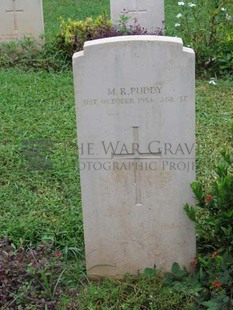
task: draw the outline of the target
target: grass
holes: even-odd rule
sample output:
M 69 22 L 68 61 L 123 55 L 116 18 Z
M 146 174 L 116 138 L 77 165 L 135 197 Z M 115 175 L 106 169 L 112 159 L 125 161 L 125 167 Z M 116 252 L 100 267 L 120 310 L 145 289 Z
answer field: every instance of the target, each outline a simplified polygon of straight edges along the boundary
M 16 70 L 10 70 L 0 73 L 0 79 L 2 87 L 2 96 L 0 109 L 1 113 L 1 169 L 0 198 L 3 203 L 1 208 L 4 215 L 0 217 L 1 229 L 15 240 L 22 238 L 26 242 L 51 239 L 64 246 L 73 246 L 82 235 L 79 180 L 77 169 L 77 155 L 75 121 L 72 78 L 71 73 L 55 74 L 48 74 L 44 72 L 34 73 L 27 73 Z M 48 150 L 51 162 L 51 170 L 37 170 L 37 166 L 35 166 L 43 146 Z M 69 223 L 69 234 L 64 223 Z M 18 222 L 18 227 L 14 224 Z M 14 210 L 16 212 L 8 212 Z
M 231 140 L 229 125 L 231 119 L 233 119 L 232 96 L 232 90 L 233 82 L 229 80 L 219 80 L 215 86 L 208 83 L 208 81 L 198 80 L 196 84 L 196 132 L 197 154 L 197 178 L 202 182 L 206 189 L 207 189 L 211 179 L 213 178 L 212 172 L 219 159 L 221 151 L 228 146 Z
M 78 159 L 76 143 L 76 131 L 72 71 L 49 73 L 44 71 L 34 72 L 25 72 L 18 69 L 10 69 L 0 71 L 1 98 L 0 104 L 0 236 L 8 236 L 17 247 L 21 245 L 33 247 L 44 241 L 53 241 L 57 249 L 63 253 L 67 270 L 63 278 L 63 284 L 75 289 L 73 294 L 63 295 L 61 308 L 80 309 L 187 309 L 191 301 L 167 290 L 159 275 L 152 279 L 140 275 L 136 280 L 128 277 L 123 281 L 117 281 L 105 280 L 99 283 L 90 283 L 85 279 L 84 268 L 84 247 L 82 221 L 80 186 L 78 170 Z M 228 130 L 229 122 L 233 117 L 232 100 L 232 92 L 233 82 L 229 80 L 219 80 L 215 86 L 210 84 L 205 80 L 197 80 L 196 132 L 198 148 L 197 157 L 197 177 L 204 184 L 207 189 L 213 177 L 212 173 L 214 166 L 218 159 L 221 149 L 230 142 L 230 135 Z M 109 15 L 109 0 L 85 0 L 80 1 L 70 0 L 59 0 L 59 6 L 55 0 L 44 0 L 45 29 L 47 38 L 52 38 L 57 32 L 59 28 L 58 17 L 83 19 L 88 16 L 96 16 L 105 10 Z M 167 29 L 172 25 L 177 8 L 172 1 L 166 1 Z M 41 159 L 39 171 L 37 164 Z
M 51 38 L 56 34 L 59 29 L 59 18 L 67 19 L 69 18 L 77 20 L 82 20 L 89 16 L 96 17 L 106 12 L 110 16 L 110 1 L 106 0 L 59 0 L 59 6 L 57 0 L 44 0 L 43 3 L 44 9 L 45 29 L 45 33 L 47 37 Z
M 87 287 L 87 289 L 82 291 L 79 296 L 79 309 L 85 310 L 86 309 L 104 309 L 108 310 L 123 309 L 129 310 L 134 309 L 150 309 L 157 310 L 166 309 L 170 310 L 174 309 L 185 310 L 191 304 L 191 300 L 188 298 L 184 298 L 180 294 L 169 291 L 165 284 L 158 274 L 157 276 L 148 278 L 143 275 L 139 276 L 135 279 L 127 275 L 124 281 L 113 281 L 108 279 L 104 280 L 99 283 L 93 283 Z

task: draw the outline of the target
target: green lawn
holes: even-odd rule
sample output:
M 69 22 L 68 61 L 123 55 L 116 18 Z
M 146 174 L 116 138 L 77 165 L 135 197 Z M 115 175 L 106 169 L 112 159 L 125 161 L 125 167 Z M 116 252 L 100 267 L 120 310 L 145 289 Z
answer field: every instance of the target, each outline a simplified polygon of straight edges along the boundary
M 0 70 L 1 97 L 0 102 L 0 236 L 8 236 L 16 246 L 25 245 L 32 247 L 44 241 L 53 241 L 58 250 L 62 252 L 66 263 L 67 273 L 63 280 L 65 284 L 76 289 L 75 294 L 66 294 L 73 297 L 63 297 L 64 305 L 59 309 L 118 309 L 188 309 L 189 299 L 182 298 L 177 294 L 170 294 L 159 278 L 146 280 L 142 277 L 137 280 L 127 279 L 123 282 L 107 280 L 98 285 L 89 283 L 85 278 L 84 269 L 84 248 L 81 207 L 80 186 L 78 170 L 78 157 L 76 143 L 76 129 L 72 72 L 50 73 L 42 71 L 36 72 L 26 72 L 16 69 Z M 197 177 L 207 189 L 213 177 L 213 168 L 219 158 L 219 154 L 223 147 L 228 145 L 231 139 L 229 131 L 229 122 L 233 117 L 232 97 L 233 81 L 227 80 L 218 80 L 216 85 L 211 85 L 205 80 L 198 80 L 196 84 L 196 117 L 197 157 Z M 109 0 L 44 0 L 45 33 L 48 38 L 52 38 L 57 32 L 59 28 L 58 17 L 83 19 L 88 16 L 96 16 L 105 10 L 109 15 Z M 166 15 L 168 29 L 174 23 L 177 7 L 173 0 L 166 1 Z M 37 166 L 38 160 L 42 160 L 39 171 Z M 151 304 L 147 303 L 151 297 Z M 71 298 L 74 303 L 72 307 Z M 48 159 L 44 160 L 47 155 Z
M 89 16 L 95 17 L 104 13 L 104 12 L 110 15 L 109 10 L 110 12 L 110 1 L 106 0 L 58 0 L 60 1 L 54 0 L 44 0 L 43 3 L 44 9 L 45 31 L 46 35 L 51 38 L 55 35 L 59 29 L 59 18 L 67 19 L 69 18 L 78 20 L 82 20 Z

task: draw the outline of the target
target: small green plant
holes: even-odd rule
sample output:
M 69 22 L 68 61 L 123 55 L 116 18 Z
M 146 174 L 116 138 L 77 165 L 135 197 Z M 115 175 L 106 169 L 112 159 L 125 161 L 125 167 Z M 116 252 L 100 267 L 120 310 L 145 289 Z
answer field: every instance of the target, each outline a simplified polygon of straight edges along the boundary
M 196 270 L 194 274 L 189 274 L 182 270 L 178 264 L 174 263 L 172 267 L 171 272 L 166 274 L 165 281 L 172 292 L 178 293 L 185 298 L 189 297 L 192 301 L 190 309 L 198 309 L 221 310 L 223 309 L 228 310 L 232 309 L 233 303 L 232 295 L 233 291 L 232 287 L 233 283 L 233 268 L 232 263 L 233 257 L 225 253 L 223 257 L 216 252 L 212 252 L 214 253 L 203 256 L 199 256 L 191 263 L 195 266 Z
M 233 63 L 233 20 L 232 13 L 233 6 L 231 0 L 217 0 L 213 1 L 197 0 L 193 2 L 186 0 L 178 1 L 179 11 L 176 17 L 177 19 L 175 25 L 173 34 L 182 38 L 186 46 L 191 46 L 194 50 L 196 54 L 196 61 L 198 73 L 203 75 L 207 70 L 216 75 L 221 75 L 225 73 L 232 73 Z
M 60 27 L 60 31 L 57 37 L 57 45 L 60 50 L 63 51 L 66 58 L 71 60 L 72 55 L 76 52 L 82 50 L 85 42 L 86 41 L 103 38 L 110 37 L 126 35 L 142 35 L 149 34 L 146 29 L 137 24 L 137 21 L 135 20 L 133 25 L 128 25 L 128 17 L 122 15 L 116 25 L 113 25 L 109 19 L 106 15 L 100 15 L 95 19 L 87 18 L 83 21 L 78 21 L 69 19 L 66 21 L 61 18 Z M 151 35 L 162 35 L 162 30 L 157 30 Z
M 14 41 L 7 43 L 0 43 L 0 68 L 10 68 L 17 67 L 24 70 L 37 71 L 41 70 L 50 71 L 61 71 L 68 68 L 67 63 L 62 52 L 58 50 L 53 42 L 46 42 L 43 46 L 36 41 L 29 37 L 25 37 L 25 39 L 20 41 Z
M 183 292 L 184 296 L 188 295 L 192 296 L 194 303 L 197 307 L 193 309 L 209 309 L 213 310 L 232 309 L 233 303 L 233 202 L 233 145 L 230 145 L 228 150 L 222 151 L 222 159 L 216 167 L 215 179 L 209 192 L 205 193 L 202 189 L 202 184 L 196 181 L 191 185 L 197 201 L 197 206 L 193 207 L 186 204 L 184 208 L 190 219 L 195 222 L 198 240 L 198 253 L 197 257 L 192 263 L 196 268 L 194 275 L 188 275 L 175 263 L 172 268 L 171 273 L 167 274 L 167 278 L 168 282 L 176 291 Z M 231 130 L 233 135 L 233 125 L 230 121 Z
M 21 306 L 31 305 L 31 309 L 57 309 L 58 303 L 58 297 L 62 295 L 62 291 L 60 287 L 61 283 L 61 279 L 65 270 L 61 258 L 60 252 L 54 250 L 52 244 L 41 244 L 36 248 L 27 250 L 22 247 L 16 249 L 14 245 L 10 243 L 8 239 L 0 238 L 0 279 L 1 283 L 0 288 L 0 305 L 1 309 L 23 309 L 17 306 Z
M 194 182 L 191 186 L 196 197 L 197 203 L 196 208 L 185 204 L 185 210 L 190 219 L 196 223 L 197 234 L 201 244 L 208 244 L 208 247 L 223 252 L 230 252 L 233 256 L 233 181 L 233 153 L 231 148 L 227 151 L 222 152 L 222 159 L 216 168 L 215 180 L 209 193 L 205 194 L 200 183 Z
M 112 25 L 109 19 L 104 15 L 103 16 L 99 16 L 95 19 L 87 18 L 83 21 L 78 21 L 69 19 L 66 21 L 61 18 L 60 25 L 60 32 L 57 38 L 57 44 L 61 50 L 65 52 L 65 54 L 71 57 L 75 51 L 79 51 L 83 49 L 84 42 L 90 40 L 103 36 L 105 32 L 110 32 L 112 28 Z

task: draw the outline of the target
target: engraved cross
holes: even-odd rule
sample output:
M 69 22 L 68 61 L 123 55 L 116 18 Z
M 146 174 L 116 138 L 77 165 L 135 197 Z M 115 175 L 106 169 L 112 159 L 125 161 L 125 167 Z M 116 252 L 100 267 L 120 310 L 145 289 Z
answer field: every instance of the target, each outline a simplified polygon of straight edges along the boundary
M 133 126 L 133 148 L 132 153 L 122 154 L 118 154 L 114 153 L 112 154 L 112 158 L 118 158 L 130 160 L 132 159 L 134 163 L 134 187 L 135 185 L 136 206 L 140 206 L 144 203 L 142 203 L 141 182 L 141 169 L 137 169 L 140 162 L 140 160 L 145 159 L 157 158 L 161 158 L 161 151 L 156 153 L 143 153 L 139 152 L 139 126 Z
M 139 1 L 141 0 L 136 0 L 136 8 L 134 9 L 123 9 L 123 13 L 122 11 L 123 15 L 125 13 L 147 13 L 147 9 L 141 9 L 139 6 Z
M 17 13 L 21 13 L 24 11 L 21 9 L 16 9 L 16 0 L 12 0 L 13 2 L 13 9 L 11 10 L 6 10 L 6 14 L 7 13 L 13 14 L 14 22 L 14 31 L 17 31 L 18 30 L 17 17 Z

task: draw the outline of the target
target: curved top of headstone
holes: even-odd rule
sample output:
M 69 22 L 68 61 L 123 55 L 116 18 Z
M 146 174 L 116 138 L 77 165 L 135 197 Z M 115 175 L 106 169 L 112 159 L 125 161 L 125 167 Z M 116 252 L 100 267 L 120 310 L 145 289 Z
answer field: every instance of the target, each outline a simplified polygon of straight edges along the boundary
M 112 44 L 117 45 L 123 43 L 129 43 L 131 44 L 141 42 L 143 43 L 148 42 L 156 42 L 158 43 L 175 45 L 176 46 L 185 52 L 191 53 L 194 54 L 194 53 L 193 49 L 189 48 L 183 46 L 183 42 L 181 38 L 175 37 L 164 36 L 146 35 L 131 35 L 127 36 L 121 36 L 113 37 L 98 39 L 90 41 L 86 41 L 84 45 L 84 52 L 86 52 L 92 48 L 93 47 L 97 47 L 103 45 L 108 45 Z M 74 54 L 73 57 L 74 59 L 79 56 L 83 55 L 83 51 Z

